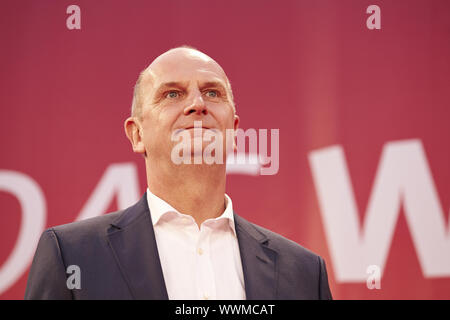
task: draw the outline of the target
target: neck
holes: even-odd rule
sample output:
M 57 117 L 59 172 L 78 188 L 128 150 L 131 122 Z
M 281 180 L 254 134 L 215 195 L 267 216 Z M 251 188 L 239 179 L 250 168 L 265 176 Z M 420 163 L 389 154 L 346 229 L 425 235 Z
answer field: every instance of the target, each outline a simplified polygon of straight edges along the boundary
M 199 227 L 203 221 L 220 216 L 225 211 L 225 197 L 226 169 L 225 165 L 168 165 L 164 166 L 152 164 L 147 161 L 147 182 L 150 191 L 154 194 L 168 203 L 178 211 L 192 216 Z

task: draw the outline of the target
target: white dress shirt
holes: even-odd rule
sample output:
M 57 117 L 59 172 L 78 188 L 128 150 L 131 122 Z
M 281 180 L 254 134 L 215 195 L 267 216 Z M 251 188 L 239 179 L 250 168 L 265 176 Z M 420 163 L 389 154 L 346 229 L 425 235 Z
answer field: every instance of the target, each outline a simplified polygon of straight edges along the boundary
M 205 220 L 199 228 L 192 216 L 179 212 L 163 200 L 155 195 L 147 187 L 147 198 L 164 278 L 169 299 L 174 300 L 186 299 L 190 300 L 209 299 L 231 299 L 240 300 L 245 299 L 245 290 L 241 260 L 236 233 L 231 199 L 225 193 L 226 208 L 222 215 L 216 218 Z

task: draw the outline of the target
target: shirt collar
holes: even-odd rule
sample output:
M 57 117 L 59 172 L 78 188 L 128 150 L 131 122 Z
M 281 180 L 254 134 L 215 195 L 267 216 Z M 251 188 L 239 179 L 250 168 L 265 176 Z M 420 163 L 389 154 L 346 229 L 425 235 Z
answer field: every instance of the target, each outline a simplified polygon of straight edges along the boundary
M 170 212 L 179 214 L 180 215 L 186 215 L 178 211 L 165 201 L 154 194 L 147 188 L 146 195 L 147 193 L 147 198 L 148 206 L 150 210 L 151 214 L 150 214 L 153 226 L 155 226 L 163 216 Z M 231 198 L 226 194 L 225 195 L 226 207 L 223 213 L 219 217 L 206 220 L 212 220 L 227 219 L 230 227 L 232 230 L 235 237 L 236 235 L 233 210 Z

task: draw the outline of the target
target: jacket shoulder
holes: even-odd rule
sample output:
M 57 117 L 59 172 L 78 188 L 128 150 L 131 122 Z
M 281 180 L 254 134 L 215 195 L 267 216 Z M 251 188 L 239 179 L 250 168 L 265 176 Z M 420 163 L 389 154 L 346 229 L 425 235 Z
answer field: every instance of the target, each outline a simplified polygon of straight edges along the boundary
M 63 236 L 64 238 L 69 239 L 74 237 L 78 238 L 83 237 L 87 237 L 100 234 L 105 234 L 107 230 L 113 222 L 121 216 L 124 210 L 121 210 L 109 213 L 99 216 L 65 224 L 52 227 L 45 231 L 53 231 L 59 237 Z

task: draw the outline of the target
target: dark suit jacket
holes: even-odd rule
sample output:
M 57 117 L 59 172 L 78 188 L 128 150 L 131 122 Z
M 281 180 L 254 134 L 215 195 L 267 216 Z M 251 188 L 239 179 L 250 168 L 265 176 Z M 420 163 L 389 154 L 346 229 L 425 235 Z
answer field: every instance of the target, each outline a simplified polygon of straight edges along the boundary
M 24 299 L 168 299 L 146 196 L 146 193 L 136 204 L 126 209 L 101 216 L 48 229 L 41 236 L 30 271 Z M 235 223 L 243 270 L 246 295 L 247 299 L 331 299 L 325 264 L 322 258 L 297 244 L 275 233 L 251 223 L 234 213 Z M 68 265 L 76 265 L 80 268 L 81 288 L 69 290 L 65 280 L 71 275 L 66 273 Z

